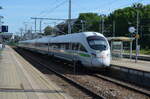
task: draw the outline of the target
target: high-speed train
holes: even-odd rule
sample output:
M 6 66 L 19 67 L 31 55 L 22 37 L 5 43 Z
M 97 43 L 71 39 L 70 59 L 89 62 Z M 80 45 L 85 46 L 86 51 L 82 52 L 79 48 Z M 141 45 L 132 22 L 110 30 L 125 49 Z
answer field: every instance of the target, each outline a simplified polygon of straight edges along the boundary
M 93 67 L 100 68 L 109 67 L 111 59 L 110 48 L 109 44 L 106 38 L 102 34 L 95 32 L 80 32 L 82 33 L 77 33 L 65 35 L 57 36 L 56 37 L 48 36 L 42 38 L 30 40 L 22 41 L 19 42 L 18 47 L 20 47 L 34 51 L 44 54 L 47 54 L 58 58 L 72 62 L 76 62 L 82 64 L 82 66 L 89 67 Z

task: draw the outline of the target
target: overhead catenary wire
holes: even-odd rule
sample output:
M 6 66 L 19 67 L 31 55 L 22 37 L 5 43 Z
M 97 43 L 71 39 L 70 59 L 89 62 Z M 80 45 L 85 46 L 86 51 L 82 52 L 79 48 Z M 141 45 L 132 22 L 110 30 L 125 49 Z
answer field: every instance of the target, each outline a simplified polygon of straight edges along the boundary
M 47 16 L 53 12 L 58 8 L 65 4 L 67 1 L 68 3 L 68 0 L 64 0 L 64 1 L 57 3 L 58 4 L 51 9 L 47 11 L 44 11 L 40 12 L 40 16 Z M 107 9 L 111 11 L 110 7 L 115 4 L 117 4 L 113 1 L 115 0 L 111 0 L 111 2 L 105 2 L 103 5 L 103 6 L 108 5 L 109 5 L 109 9 Z M 61 0 L 55 0 L 54 4 L 55 3 L 59 1 Z M 130 1 L 128 4 L 124 4 L 127 5 L 131 4 L 131 3 Z M 125 5 L 121 5 L 121 7 L 123 6 Z M 134 0 L 132 3 L 135 2 Z M 137 1 L 139 2 L 140 0 Z M 119 0 L 119 2 L 120 2 L 120 1 Z M 114 3 L 113 4 L 113 2 L 114 2 Z M 118 7 L 117 6 L 117 8 L 118 8 Z
M 61 2 L 54 7 L 47 11 L 42 11 L 44 12 L 40 13 L 40 16 L 45 17 L 49 15 L 47 14 L 50 14 L 56 10 L 56 9 L 60 7 L 64 4 L 67 3 L 67 0 L 65 0 Z M 42 16 L 42 14 L 43 14 L 43 15 Z
M 41 11 L 38 15 L 35 16 L 40 16 L 41 14 L 46 13 L 46 10 Z M 51 4 L 50 5 L 55 5 L 58 1 L 59 0 L 56 0 Z M 50 7 L 51 7 L 52 6 L 50 6 Z M 49 10 L 49 7 L 48 8 Z
M 44 16 L 42 17 L 47 16 L 47 14 L 50 14 L 51 13 L 61 6 L 67 2 L 67 0 L 65 0 L 61 2 L 49 10 L 48 11 L 44 11 L 40 12 L 41 13 L 35 16 Z M 26 19 L 28 20 L 24 20 L 28 22 L 29 20 L 30 22 L 30 18 Z M 54 3 L 58 2 L 58 0 L 54 0 L 56 1 Z M 43 15 L 44 13 L 45 15 Z M 53 4 L 52 3 L 52 5 L 53 5 Z

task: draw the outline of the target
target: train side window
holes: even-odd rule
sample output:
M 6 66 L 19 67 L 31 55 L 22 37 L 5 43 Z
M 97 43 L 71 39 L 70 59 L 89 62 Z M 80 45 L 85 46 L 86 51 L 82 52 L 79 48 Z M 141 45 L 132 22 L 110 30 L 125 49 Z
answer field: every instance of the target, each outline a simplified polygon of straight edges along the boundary
M 72 43 L 72 50 L 76 50 L 76 43 Z
M 40 43 L 41 47 L 44 47 L 45 46 L 44 43 Z
M 65 47 L 67 51 L 69 48 L 69 43 L 65 43 Z
M 77 43 L 75 49 L 75 50 L 79 50 L 79 43 Z
M 56 43 L 57 49 L 61 48 L 60 47 L 60 44 L 58 43 Z
M 72 50 L 77 50 L 75 51 L 79 50 L 79 44 L 77 43 L 72 43 Z
M 64 50 L 65 48 L 65 44 L 63 43 L 59 44 L 61 45 L 61 49 L 63 49 Z
M 69 50 L 73 49 L 72 48 L 72 44 L 71 43 L 67 43 L 66 49 Z
M 48 43 L 45 43 L 45 46 L 48 46 Z
M 52 43 L 48 43 L 48 46 L 51 47 L 52 45 Z
M 56 49 L 57 49 L 57 44 L 55 43 L 53 43 L 53 48 Z
M 87 52 L 87 51 L 83 45 L 81 44 L 78 46 L 80 47 L 80 51 Z
M 74 43 L 69 43 L 69 50 L 72 50 L 72 44 Z
M 56 44 L 58 49 L 62 48 L 61 47 L 61 43 L 58 43 Z

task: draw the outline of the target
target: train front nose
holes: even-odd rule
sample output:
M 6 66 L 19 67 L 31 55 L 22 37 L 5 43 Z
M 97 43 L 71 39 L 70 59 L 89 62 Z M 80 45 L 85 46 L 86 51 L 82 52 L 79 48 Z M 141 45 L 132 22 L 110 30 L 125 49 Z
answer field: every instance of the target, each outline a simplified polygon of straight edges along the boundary
M 105 52 L 97 54 L 97 57 L 93 58 L 92 60 L 92 64 L 96 67 L 106 67 L 110 66 L 110 53 Z

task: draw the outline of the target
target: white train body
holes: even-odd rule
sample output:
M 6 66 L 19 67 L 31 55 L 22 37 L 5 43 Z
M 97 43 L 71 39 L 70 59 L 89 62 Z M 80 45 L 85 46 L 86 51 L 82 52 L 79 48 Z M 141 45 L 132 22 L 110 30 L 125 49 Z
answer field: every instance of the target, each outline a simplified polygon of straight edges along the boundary
M 97 67 L 99 68 L 106 67 L 110 66 L 111 55 L 110 54 L 110 48 L 109 44 L 107 40 L 102 34 L 95 32 L 84 32 L 80 33 L 77 33 L 65 35 L 55 37 L 51 37 L 49 36 L 38 39 L 24 41 L 20 41 L 18 46 L 21 47 L 42 53 L 47 54 L 69 61 L 73 62 L 74 61 L 79 62 L 83 65 L 87 67 Z

